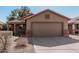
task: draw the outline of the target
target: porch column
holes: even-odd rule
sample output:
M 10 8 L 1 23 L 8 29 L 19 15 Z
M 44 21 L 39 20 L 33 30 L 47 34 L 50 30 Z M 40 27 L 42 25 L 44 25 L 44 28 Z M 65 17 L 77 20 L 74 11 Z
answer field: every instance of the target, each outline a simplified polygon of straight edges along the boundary
M 23 24 L 24 35 L 26 36 L 26 24 Z
M 9 32 L 9 24 L 7 24 L 7 29 Z
M 75 34 L 75 24 L 72 24 L 72 34 Z
M 14 24 L 14 31 L 13 29 L 14 33 L 15 35 L 16 29 L 16 24 Z

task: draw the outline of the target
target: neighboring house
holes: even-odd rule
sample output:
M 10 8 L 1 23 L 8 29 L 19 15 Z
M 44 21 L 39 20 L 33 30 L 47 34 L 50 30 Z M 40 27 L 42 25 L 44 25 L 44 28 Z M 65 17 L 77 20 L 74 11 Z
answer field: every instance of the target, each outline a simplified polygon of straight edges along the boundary
M 3 28 L 4 23 L 1 21 L 0 22 L 0 30 L 4 29 Z
M 72 19 L 69 21 L 69 30 L 70 34 L 79 34 L 79 17 L 76 17 Z
M 16 32 L 17 25 L 21 24 L 22 26 L 24 23 L 24 28 L 23 29 L 25 33 L 27 36 L 40 37 L 46 37 L 59 36 L 68 36 L 69 32 L 68 27 L 68 21 L 71 19 L 67 17 L 55 12 L 48 9 L 47 9 L 43 11 L 33 15 L 23 18 L 23 20 L 17 20 L 19 21 L 13 20 L 15 21 L 10 21 L 7 23 L 13 25 L 13 26 L 12 31 L 13 29 L 16 33 L 17 31 Z M 23 23 L 20 22 L 24 21 L 23 22 Z M 11 27 L 12 27 L 12 26 L 8 25 Z

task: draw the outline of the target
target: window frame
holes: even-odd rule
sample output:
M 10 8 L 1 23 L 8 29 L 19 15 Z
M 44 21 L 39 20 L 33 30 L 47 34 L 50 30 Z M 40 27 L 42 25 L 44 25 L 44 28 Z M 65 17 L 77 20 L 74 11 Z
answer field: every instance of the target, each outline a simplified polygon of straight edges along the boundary
M 45 14 L 45 19 L 50 19 L 50 14 Z

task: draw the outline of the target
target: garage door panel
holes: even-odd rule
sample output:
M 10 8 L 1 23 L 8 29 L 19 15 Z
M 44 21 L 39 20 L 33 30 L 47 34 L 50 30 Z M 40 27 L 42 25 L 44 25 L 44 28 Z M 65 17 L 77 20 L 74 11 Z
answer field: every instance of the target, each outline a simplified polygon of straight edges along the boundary
M 37 37 L 48 36 L 61 36 L 62 34 L 62 24 L 60 23 L 54 23 L 50 22 L 52 23 L 32 23 L 32 36 L 37 36 L 35 37 L 39 36 Z

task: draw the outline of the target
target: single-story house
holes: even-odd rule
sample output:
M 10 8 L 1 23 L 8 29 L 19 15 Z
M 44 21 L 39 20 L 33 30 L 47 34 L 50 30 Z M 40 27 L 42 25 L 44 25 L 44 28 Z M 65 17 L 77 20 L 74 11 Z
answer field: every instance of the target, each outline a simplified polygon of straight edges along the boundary
M 54 11 L 52 11 L 48 9 L 47 9 L 43 11 L 33 15 L 26 17 L 25 17 L 21 20 L 16 21 L 18 20 L 10 21 L 8 22 L 9 26 L 8 28 L 13 26 L 12 30 L 16 32 L 19 30 L 16 25 L 20 25 L 18 24 L 23 25 L 24 28 L 21 30 L 25 30 L 24 31 L 27 36 L 38 37 L 46 37 L 59 36 L 68 36 L 69 32 L 68 27 L 68 21 L 70 21 L 70 18 L 69 18 Z

